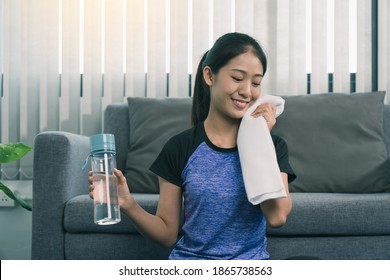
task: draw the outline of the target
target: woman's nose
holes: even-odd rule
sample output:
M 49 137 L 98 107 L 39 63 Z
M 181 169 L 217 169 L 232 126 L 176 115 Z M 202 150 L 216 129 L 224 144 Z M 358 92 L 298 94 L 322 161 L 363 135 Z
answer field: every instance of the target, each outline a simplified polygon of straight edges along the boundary
M 244 98 L 250 98 L 251 96 L 251 83 L 249 82 L 242 82 L 239 89 L 239 95 Z

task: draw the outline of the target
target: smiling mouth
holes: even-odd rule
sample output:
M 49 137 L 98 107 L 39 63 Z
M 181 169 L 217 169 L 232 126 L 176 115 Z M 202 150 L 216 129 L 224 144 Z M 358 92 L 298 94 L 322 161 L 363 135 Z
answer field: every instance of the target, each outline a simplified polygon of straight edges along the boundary
M 248 101 L 239 100 L 235 99 L 232 98 L 233 103 L 237 108 L 241 109 L 245 109 L 249 103 Z

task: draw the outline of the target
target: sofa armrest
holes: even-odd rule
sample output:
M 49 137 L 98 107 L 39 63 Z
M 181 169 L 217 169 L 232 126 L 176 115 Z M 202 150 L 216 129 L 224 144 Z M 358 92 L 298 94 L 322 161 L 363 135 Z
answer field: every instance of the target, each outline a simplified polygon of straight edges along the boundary
M 87 171 L 82 172 L 82 166 L 89 153 L 89 137 L 63 132 L 44 132 L 37 135 L 35 139 L 34 148 L 33 200 L 32 223 L 32 246 L 31 255 L 32 259 L 64 259 L 64 239 L 63 216 L 65 203 L 71 198 L 81 194 L 88 194 L 89 190 L 88 186 Z

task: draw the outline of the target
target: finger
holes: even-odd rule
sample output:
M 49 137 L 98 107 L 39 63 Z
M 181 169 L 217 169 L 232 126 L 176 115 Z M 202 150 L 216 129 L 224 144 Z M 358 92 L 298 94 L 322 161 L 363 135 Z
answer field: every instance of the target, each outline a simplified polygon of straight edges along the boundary
M 89 188 L 89 196 L 93 199 L 94 198 L 93 193 L 94 195 L 94 188 L 92 184 Z
M 274 118 L 276 115 L 276 108 L 277 107 L 273 106 L 271 108 L 271 113 Z
M 274 104 L 268 103 L 264 103 L 258 106 L 262 106 L 263 108 L 267 108 L 271 109 L 272 108 L 276 108 Z
M 261 116 L 265 117 L 265 118 L 273 116 L 271 115 L 273 114 L 268 111 L 270 110 L 264 109 L 259 109 L 255 110 L 251 115 L 254 117 L 258 117 Z
M 257 106 L 255 110 L 251 113 L 251 116 L 256 117 L 258 117 L 264 113 L 264 107 L 262 105 L 258 105 L 260 106 Z
M 262 113 L 259 111 L 255 111 L 250 115 L 256 118 L 262 116 Z
M 93 176 L 89 176 L 88 179 L 89 184 L 92 185 L 93 183 Z
M 276 119 L 275 114 L 270 107 L 269 109 L 264 111 L 264 113 L 262 113 L 262 116 L 266 119 L 267 123 L 272 123 L 276 122 Z
M 276 107 L 272 104 L 265 104 L 265 105 L 262 109 L 265 111 L 273 113 L 274 112 L 276 112 Z
M 118 183 L 124 183 L 122 182 L 126 183 L 126 179 L 122 172 L 119 170 L 115 168 L 113 171 L 114 175 L 117 177 L 118 181 Z

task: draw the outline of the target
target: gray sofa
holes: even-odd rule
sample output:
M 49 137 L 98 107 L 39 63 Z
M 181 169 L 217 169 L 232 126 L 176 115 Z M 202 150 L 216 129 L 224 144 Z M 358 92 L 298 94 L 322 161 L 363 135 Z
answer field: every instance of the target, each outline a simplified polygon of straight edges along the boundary
M 64 132 L 43 132 L 36 136 L 35 144 L 33 194 L 32 259 L 166 259 L 171 248 L 162 248 L 140 235 L 126 216 L 122 215 L 122 223 L 110 226 L 98 226 L 93 223 L 93 203 L 88 194 L 87 173 L 82 171 L 81 167 L 89 152 L 89 137 Z M 323 259 L 390 259 L 390 196 L 388 178 L 385 172 L 375 169 L 370 174 L 375 177 L 372 191 L 365 189 L 347 191 L 341 186 L 339 191 L 332 189 L 328 192 L 325 184 L 316 186 L 321 179 L 318 175 L 310 182 L 298 182 L 296 186 L 291 186 L 293 207 L 287 222 L 282 228 L 267 228 L 268 250 L 272 259 L 283 259 L 302 256 L 311 256 Z M 141 105 L 148 101 L 141 98 L 131 100 L 127 103 L 113 104 L 108 106 L 105 112 L 104 121 L 105 132 L 112 133 L 116 136 L 118 168 L 130 175 L 129 180 L 142 170 L 131 169 L 140 154 L 135 155 L 132 150 L 134 146 L 142 152 L 143 144 L 148 145 L 142 137 L 138 142 L 133 138 L 134 134 L 143 133 L 142 126 L 146 128 L 147 124 L 140 122 L 137 128 L 134 123 L 134 111 L 147 113 L 156 112 L 153 108 L 143 109 Z M 313 112 L 305 112 L 304 120 L 315 122 L 329 116 L 321 116 L 322 109 L 310 103 L 315 98 L 305 97 L 286 97 L 286 109 L 274 130 L 281 133 L 286 127 L 298 127 L 299 119 L 295 119 L 294 106 L 307 106 L 301 103 L 309 102 L 309 108 L 314 108 Z M 382 139 L 376 139 L 383 142 L 382 157 L 389 158 L 386 149 L 390 152 L 390 105 L 382 105 L 380 113 L 383 120 L 381 127 Z M 158 191 L 148 190 L 142 193 L 142 188 L 132 191 L 137 201 L 150 213 L 155 213 L 159 196 Z M 302 150 L 294 150 L 293 139 L 289 135 L 300 132 L 297 128 L 283 136 L 289 145 L 291 164 L 296 171 L 303 170 L 301 177 L 305 178 L 311 167 L 300 167 L 302 160 L 297 152 L 302 153 Z M 183 111 L 171 113 L 175 119 L 186 120 L 181 125 L 188 125 L 187 120 L 190 101 L 186 100 Z M 326 154 L 331 154 L 337 165 L 341 159 L 341 151 L 332 149 L 333 145 L 324 148 Z M 307 126 L 305 132 L 309 142 L 316 142 L 317 132 L 311 136 L 312 130 Z M 159 127 L 150 129 L 157 135 L 176 125 L 168 122 L 167 128 Z M 361 113 L 366 119 L 372 110 L 380 110 L 375 107 Z M 182 100 L 170 99 L 175 101 L 172 106 L 179 107 Z M 320 100 L 321 104 L 333 101 L 332 97 L 325 97 L 326 101 Z M 379 169 L 389 167 L 387 158 Z M 165 119 L 165 113 L 160 113 L 156 119 Z M 365 178 L 360 178 L 354 184 L 364 183 Z M 305 189 L 308 184 L 319 189 Z M 338 121 L 342 122 L 347 118 L 340 116 Z M 364 133 L 374 134 L 364 127 Z M 345 170 L 342 175 L 348 175 L 350 171 Z M 351 122 L 357 117 L 351 114 Z M 326 179 L 332 178 L 331 174 L 327 174 Z M 302 142 L 303 148 L 309 144 Z M 310 159 L 311 153 L 303 161 Z M 167 115 L 172 110 L 167 108 Z M 155 150 L 149 157 L 154 157 Z M 134 156 L 133 162 L 128 158 Z M 340 94 L 341 98 L 349 98 Z M 131 104 L 134 101 L 142 103 Z M 356 162 L 359 158 L 352 158 Z

